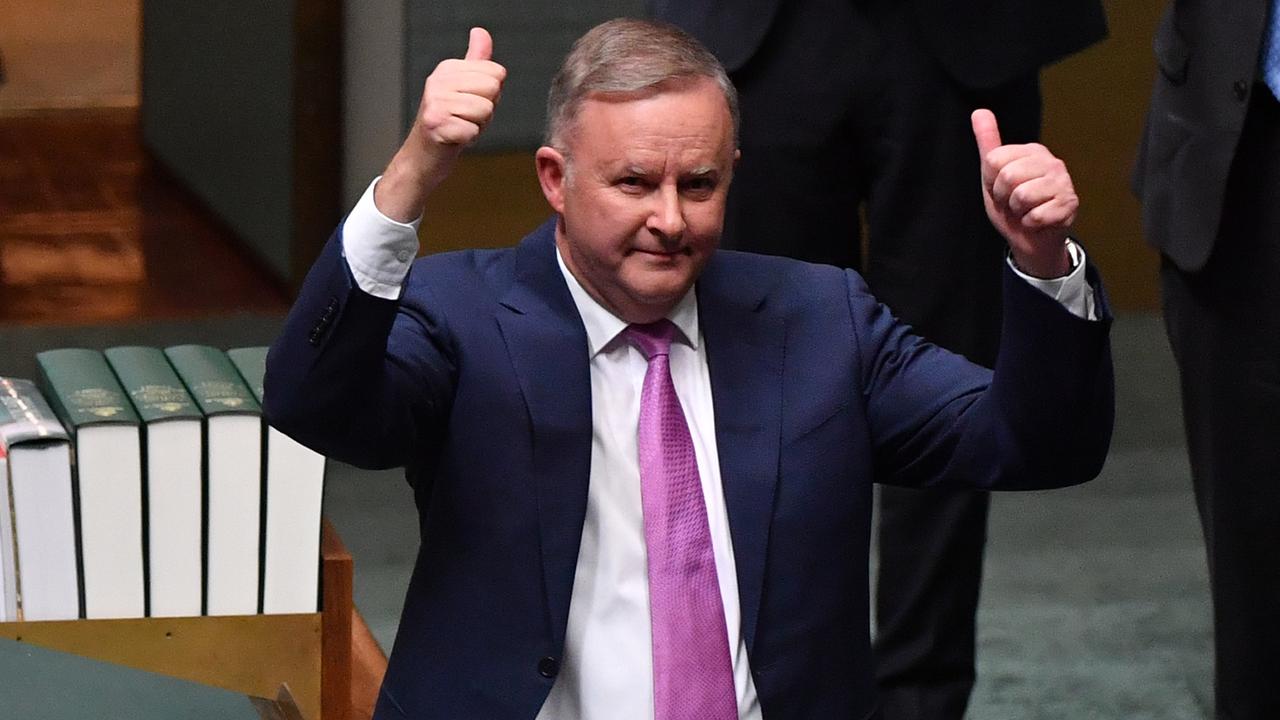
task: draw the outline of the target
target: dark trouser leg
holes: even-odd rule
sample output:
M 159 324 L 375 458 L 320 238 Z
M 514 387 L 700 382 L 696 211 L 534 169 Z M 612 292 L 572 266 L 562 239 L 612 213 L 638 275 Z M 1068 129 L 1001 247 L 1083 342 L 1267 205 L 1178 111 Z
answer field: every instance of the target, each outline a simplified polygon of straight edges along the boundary
M 1038 138 L 1040 119 L 1038 80 L 1034 76 L 982 94 L 956 87 L 923 53 L 904 55 L 911 43 L 902 41 L 891 52 L 893 66 L 911 72 L 888 89 L 872 136 L 877 137 L 876 175 L 869 198 L 870 246 L 867 274 L 872 291 L 926 338 L 990 367 L 998 346 L 1005 242 L 987 221 L 981 197 L 977 151 L 968 120 L 971 110 L 983 106 L 996 112 L 1005 142 L 1028 142 Z M 975 678 L 975 623 L 981 578 L 989 499 L 986 493 L 947 490 L 883 487 L 880 495 L 879 568 L 876 597 L 878 678 L 885 720 L 958 720 L 963 716 Z
M 1280 168 L 1280 105 L 1258 86 L 1228 183 L 1221 227 L 1208 265 L 1196 273 L 1183 272 L 1166 260 L 1162 272 L 1166 325 L 1180 372 L 1185 425 L 1197 506 L 1204 533 L 1211 580 L 1215 642 L 1216 714 L 1222 720 L 1280 718 L 1280 506 Z

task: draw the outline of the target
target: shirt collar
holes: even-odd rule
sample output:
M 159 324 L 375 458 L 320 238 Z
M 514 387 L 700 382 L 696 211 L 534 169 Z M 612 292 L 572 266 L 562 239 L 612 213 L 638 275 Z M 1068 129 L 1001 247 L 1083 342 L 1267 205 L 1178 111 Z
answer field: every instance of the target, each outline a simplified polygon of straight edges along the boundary
M 585 289 L 567 267 L 557 245 L 556 259 L 585 327 L 591 358 L 607 349 L 626 327 L 627 323 L 599 304 Z M 692 287 L 666 316 L 680 330 L 676 339 L 697 350 L 699 344 L 697 302 L 695 293 Z

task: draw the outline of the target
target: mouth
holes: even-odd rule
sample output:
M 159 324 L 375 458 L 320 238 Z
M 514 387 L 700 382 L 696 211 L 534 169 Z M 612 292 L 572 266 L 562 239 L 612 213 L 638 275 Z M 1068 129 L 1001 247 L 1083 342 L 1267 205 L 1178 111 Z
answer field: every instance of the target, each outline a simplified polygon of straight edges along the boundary
M 690 254 L 688 248 L 678 248 L 674 250 L 648 249 L 636 248 L 631 251 L 632 253 L 647 256 L 656 259 L 672 259 Z

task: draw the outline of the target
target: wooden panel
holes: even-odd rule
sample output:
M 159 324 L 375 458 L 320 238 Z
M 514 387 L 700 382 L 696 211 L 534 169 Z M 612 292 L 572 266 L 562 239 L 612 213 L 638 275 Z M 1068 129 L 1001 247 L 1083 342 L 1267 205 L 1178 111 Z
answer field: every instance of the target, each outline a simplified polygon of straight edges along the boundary
M 213 686 L 260 698 L 275 699 L 284 685 L 307 720 L 318 718 L 321 675 L 321 617 L 314 614 L 21 622 L 0 624 L 0 637 Z
M 0 5 L 0 51 L 3 55 L 4 84 L 0 92 L 0 115 L 41 109 L 103 107 L 136 107 L 138 99 L 138 29 L 141 0 L 4 0 Z
M 1119 310 L 1153 311 L 1159 308 L 1158 254 L 1144 243 L 1140 225 L 1140 207 L 1128 186 L 1155 70 L 1151 47 L 1153 32 L 1164 3 L 1160 0 L 1114 0 L 1106 3 L 1111 36 L 1108 40 L 1047 70 L 1044 75 L 1045 122 L 1044 143 L 1068 162 L 1082 203 L 1077 229 L 1090 255 L 1102 271 L 1114 307 Z
M 513 245 L 551 215 L 551 211 L 542 194 L 535 174 L 533 151 L 495 154 L 467 153 L 459 160 L 452 174 L 429 199 L 420 232 L 424 250 L 429 253 L 468 248 L 489 248 Z
M 342 0 L 297 0 L 294 18 L 293 98 L 294 136 L 292 203 L 293 220 L 291 227 L 294 235 L 289 252 L 290 270 L 289 284 L 296 290 L 340 218 L 342 138 L 341 104 L 342 42 Z
M 353 609 L 352 622 L 352 653 L 351 720 L 371 720 L 387 666 L 387 658 L 362 616 Z
M 322 568 L 322 625 L 321 720 L 349 720 L 351 712 L 352 664 L 353 560 L 331 523 L 326 518 L 323 522 L 321 546 Z

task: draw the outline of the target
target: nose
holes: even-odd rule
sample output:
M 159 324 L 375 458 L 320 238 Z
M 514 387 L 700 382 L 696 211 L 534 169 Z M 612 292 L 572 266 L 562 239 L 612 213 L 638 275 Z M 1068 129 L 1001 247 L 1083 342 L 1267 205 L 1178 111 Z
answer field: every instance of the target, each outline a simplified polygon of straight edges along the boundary
M 672 183 L 664 183 L 651 195 L 653 204 L 646 225 L 649 230 L 656 235 L 665 243 L 674 243 L 680 240 L 686 227 L 681 198 L 678 189 Z

